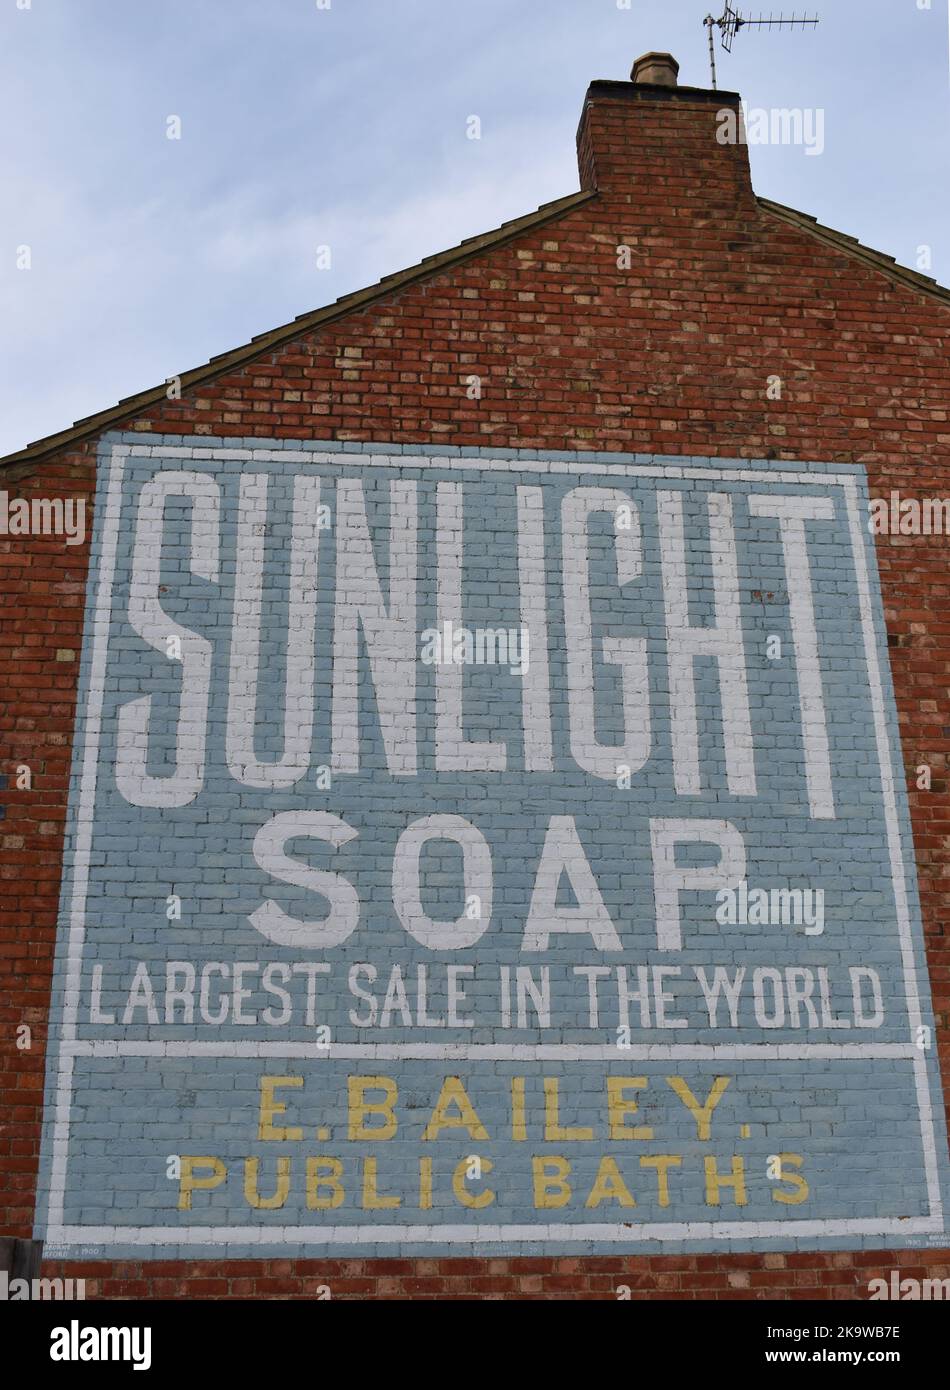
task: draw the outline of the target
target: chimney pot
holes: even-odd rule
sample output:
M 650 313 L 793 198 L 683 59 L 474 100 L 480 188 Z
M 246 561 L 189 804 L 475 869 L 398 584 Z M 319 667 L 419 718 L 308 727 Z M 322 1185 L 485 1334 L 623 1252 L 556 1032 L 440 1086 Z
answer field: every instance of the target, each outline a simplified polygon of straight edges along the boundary
M 648 84 L 675 88 L 677 84 L 679 64 L 669 52 L 650 52 L 641 56 L 634 62 L 631 72 L 631 80 L 637 84 Z

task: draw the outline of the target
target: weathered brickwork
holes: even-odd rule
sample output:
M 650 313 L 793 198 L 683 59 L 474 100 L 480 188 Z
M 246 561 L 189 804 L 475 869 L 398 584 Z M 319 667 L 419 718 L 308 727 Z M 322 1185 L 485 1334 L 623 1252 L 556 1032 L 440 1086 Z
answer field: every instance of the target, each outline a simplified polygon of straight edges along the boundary
M 674 468 L 693 459 L 710 481 L 695 482 L 686 533 L 694 535 L 698 558 L 690 567 L 691 623 L 712 621 L 712 543 L 706 494 L 726 492 L 735 525 L 745 634 L 790 640 L 789 591 L 776 524 L 771 531 L 749 505 L 749 493 L 786 494 L 795 485 L 714 477 L 731 459 L 747 461 L 750 470 L 809 474 L 808 495 L 822 493 L 820 479 L 838 470 L 877 496 L 948 496 L 946 335 L 950 331 L 950 303 L 758 202 L 752 192 L 745 149 L 715 142 L 715 114 L 721 102 L 620 84 L 594 84 L 578 136 L 582 185 L 596 195 L 498 245 L 476 247 L 468 258 L 319 329 L 302 333 L 240 367 L 186 389 L 33 463 L 12 461 L 2 472 L 3 485 L 20 496 L 89 496 L 102 487 L 110 442 L 147 446 L 154 437 L 157 451 L 139 479 L 188 449 L 195 472 L 226 479 L 193 452 L 238 440 L 249 450 L 254 443 L 376 444 L 378 455 L 407 454 L 390 472 L 378 466 L 368 499 L 380 510 L 377 541 L 385 558 L 389 540 L 386 511 L 394 478 L 424 491 L 423 554 L 436 550 L 435 496 L 455 475 L 438 458 L 512 456 L 558 463 L 560 472 L 509 477 L 485 491 L 473 488 L 473 520 L 465 523 L 465 566 L 472 564 L 471 525 L 491 537 L 476 565 L 483 596 L 496 589 L 518 623 L 518 568 L 514 544 L 515 488 L 549 488 L 544 517 L 552 535 L 572 487 L 623 487 L 617 476 L 604 480 L 604 455 Z M 5 592 L 1 905 L 4 968 L 1 1179 L 4 1232 L 26 1235 L 42 1220 L 50 1169 L 39 1175 L 43 1087 L 73 732 L 83 644 L 89 545 L 67 547 L 56 537 L 1 539 Z M 49 1262 L 87 1277 L 90 1295 L 311 1296 L 325 1284 L 334 1296 L 612 1296 L 620 1284 L 633 1290 L 633 1297 L 865 1297 L 867 1280 L 894 1267 L 918 1277 L 946 1277 L 950 1253 L 944 1248 L 895 1249 L 900 1235 L 882 1235 L 879 1250 L 870 1231 L 828 1238 L 820 1250 L 794 1248 L 734 1252 L 741 1235 L 713 1249 L 714 1236 L 700 1235 L 682 1252 L 537 1256 L 511 1239 L 506 1254 L 451 1258 L 414 1249 L 414 1258 L 386 1259 L 384 1249 L 363 1256 L 346 1244 L 347 1259 L 269 1258 L 252 1261 L 236 1239 L 220 1259 L 212 1248 L 194 1250 L 195 1258 Z M 842 569 L 847 527 L 836 545 L 810 541 L 835 769 L 833 791 L 840 798 L 842 744 L 835 731 L 854 726 L 845 820 L 861 821 L 865 838 L 843 845 L 826 836 L 815 812 L 817 772 L 809 785 L 791 749 L 802 746 L 802 730 L 779 720 L 772 797 L 792 807 L 773 856 L 752 855 L 762 880 L 803 881 L 803 864 L 847 862 L 849 890 L 864 897 L 860 926 L 837 903 L 842 935 L 834 937 L 832 871 L 815 878 L 829 888 L 826 936 L 810 943 L 800 932 L 791 951 L 788 928 L 768 928 L 783 941 L 760 961 L 878 969 L 889 1014 L 901 995 L 901 965 L 880 894 L 888 851 L 870 788 L 869 688 L 853 572 Z M 618 1075 L 648 1076 L 651 1087 L 678 1073 L 704 1098 L 717 1074 L 733 1075 L 731 1095 L 759 1091 L 758 1104 L 768 1106 L 763 1088 L 785 1088 L 796 1119 L 780 1150 L 804 1154 L 818 1178 L 819 1206 L 808 1215 L 856 1219 L 919 1217 L 927 1185 L 920 1155 L 908 1157 L 913 1087 L 900 1062 L 826 1063 L 816 1100 L 814 1076 L 788 1061 L 728 1068 L 694 1061 L 610 1065 Z M 939 618 L 946 599 L 945 536 L 880 535 L 876 545 L 930 981 L 918 972 L 946 1082 L 947 1050 L 945 758 L 949 626 Z M 450 808 L 416 794 L 411 811 L 401 791 L 399 827 L 436 810 L 476 820 L 504 862 L 496 890 L 509 914 L 504 929 L 520 939 L 532 891 L 534 869 L 514 869 L 514 861 L 537 857 L 547 819 L 573 811 L 590 777 L 577 776 L 568 789 L 574 801 L 540 805 L 524 847 L 479 770 L 472 781 L 483 801 L 467 804 L 464 790 Z M 254 911 L 251 840 L 268 816 L 284 811 L 274 791 L 260 793 L 251 810 L 241 799 L 227 804 L 249 818 L 239 864 L 219 845 L 206 846 L 229 891 L 202 878 L 212 912 Z M 714 736 L 716 681 L 703 675 L 700 702 L 701 780 L 711 799 L 698 798 L 691 814 L 734 820 L 743 780 L 737 761 L 731 786 L 721 727 Z M 587 801 L 580 835 L 598 872 L 608 914 L 640 936 L 627 962 L 644 959 L 655 921 L 631 916 L 618 854 L 612 863 L 604 830 L 610 814 Z M 649 633 L 659 653 L 665 640 L 657 484 L 632 489 L 643 526 L 642 582 L 650 591 Z M 148 1107 L 139 1075 L 134 1114 L 123 1112 L 120 1086 L 109 1104 L 115 1129 L 96 1134 L 95 1096 L 83 1149 L 96 1173 L 96 1143 L 127 1145 L 130 1209 L 142 1206 L 138 1141 L 128 1126 Z M 192 1193 L 194 1210 L 223 1212 L 229 1221 L 249 1210 L 244 1192 L 244 1153 L 265 1151 L 233 1140 L 180 1151 L 234 1158 L 238 1166 L 220 1185 Z M 323 476 L 332 504 L 341 471 L 332 454 L 317 468 L 250 462 L 269 479 L 287 538 L 293 479 Z M 789 661 L 773 681 L 774 663 L 759 650 L 747 672 L 753 718 L 761 736 L 769 700 L 794 702 Z M 475 696 L 467 739 L 502 738 L 514 728 L 512 691 L 500 704 L 490 698 L 492 682 L 466 686 Z M 599 621 L 596 637 L 640 635 L 640 629 L 619 627 L 615 537 L 594 547 L 597 594 L 606 603 L 611 621 Z M 129 861 L 134 871 L 113 904 L 115 920 L 100 920 L 115 946 L 127 891 L 155 914 L 165 896 L 153 863 Z M 658 1197 L 636 1187 L 637 1220 L 707 1220 L 708 1187 L 698 1183 L 661 1214 L 649 1210 Z M 771 1148 L 772 1134 L 749 1139 L 748 1206 L 765 1221 L 776 1183 L 757 1176 Z M 114 667 L 117 694 L 158 690 L 140 639 L 128 639 L 128 668 Z M 238 1066 L 236 1105 L 248 1133 L 259 1121 L 260 1062 Z M 392 900 L 387 833 L 373 835 L 373 853 L 353 865 Z M 710 965 L 756 963 L 738 927 L 701 958 Z M 410 1083 L 417 1107 L 430 1114 L 449 1068 L 417 1061 L 428 1080 Z M 223 926 L 197 953 L 187 944 L 184 922 L 172 922 L 177 960 L 223 959 Z M 194 1126 L 193 1114 L 211 1103 L 184 1068 L 171 1093 L 183 1094 L 181 1124 Z M 598 696 L 604 742 L 620 742 L 622 721 L 608 686 Z M 135 506 L 124 513 L 118 545 L 123 586 L 133 565 Z M 679 1105 L 681 1120 L 669 1121 L 685 1156 L 703 1149 L 687 1106 Z M 270 719 L 255 756 L 263 762 L 281 759 L 281 719 Z M 570 710 L 559 702 L 551 724 L 557 757 L 570 745 Z M 595 1181 L 603 1145 L 583 1152 L 580 1207 Z M 127 1031 L 144 1039 L 178 1035 L 149 1024 L 147 1003 Z M 599 1123 L 562 1089 L 563 1124 Z M 634 866 L 638 911 L 650 897 L 650 866 L 647 857 Z M 229 475 L 234 505 L 227 511 L 226 547 L 234 546 L 239 465 Z M 130 853 L 137 856 L 148 814 L 130 811 Z M 180 579 L 189 566 L 185 522 L 170 571 Z M 502 1111 L 502 1096 L 475 1107 L 492 1132 Z M 211 628 L 230 623 L 234 569 Z M 70 1219 L 95 1226 L 107 1219 L 94 1200 Z M 227 757 L 220 728 L 208 764 L 216 778 Z M 260 1193 L 275 1191 L 273 1160 L 260 1162 Z M 401 1081 L 398 1060 L 359 1069 Z M 419 1151 L 399 1150 L 418 1191 Z M 564 686 L 563 644 L 554 646 L 553 684 Z M 875 1034 L 875 1042 L 907 1041 L 905 1017 L 894 1019 L 901 1032 Z M 132 951 L 99 947 L 107 967 L 110 960 L 144 958 Z M 327 791 L 320 806 L 345 818 L 346 803 Z M 396 935 L 385 939 L 386 967 L 402 958 Z M 556 956 L 568 965 L 594 965 L 597 953 Z M 174 1152 L 174 1115 L 161 1135 L 162 1154 Z M 666 700 L 656 734 L 672 749 Z M 719 1151 L 720 1167 L 742 1151 L 738 1137 Z M 458 890 L 447 888 L 444 911 L 434 915 L 454 918 Z M 32 1047 L 16 1048 L 16 1028 L 31 1026 Z M 274 1124 L 292 1123 L 289 1088 L 276 1097 L 288 1110 Z M 848 1144 L 863 1160 L 854 1174 L 846 1173 Z M 264 646 L 264 667 L 275 659 L 284 638 Z M 114 1014 L 107 968 L 100 1004 Z M 385 753 L 370 739 L 365 755 L 385 765 Z M 731 1135 L 755 1113 L 730 1113 Z M 931 788 L 919 788 L 916 768 L 932 769 Z M 30 789 L 17 786 L 17 767 L 29 765 Z M 483 621 L 509 626 L 485 601 Z M 168 775 L 174 761 L 151 765 L 144 774 Z M 382 826 L 391 791 L 372 809 Z M 307 1211 L 301 1195 L 293 1197 L 294 1221 Z M 744 829 L 754 837 L 755 813 L 746 808 Z M 371 947 L 344 961 L 373 961 Z M 297 1069 L 285 1062 L 271 1068 L 284 1077 Z M 432 758 L 431 741 L 420 740 L 420 757 Z M 383 780 L 386 789 L 399 778 L 390 765 Z M 111 831 L 121 854 L 120 815 Z M 229 959 L 271 958 L 231 951 Z M 54 1033 L 63 1019 L 54 996 Z M 363 450 L 345 450 L 339 457 L 357 460 Z M 665 1099 L 652 1117 L 665 1123 Z M 798 1215 L 794 1206 L 779 1207 L 783 1217 Z M 694 992 L 686 1011 L 703 1005 Z

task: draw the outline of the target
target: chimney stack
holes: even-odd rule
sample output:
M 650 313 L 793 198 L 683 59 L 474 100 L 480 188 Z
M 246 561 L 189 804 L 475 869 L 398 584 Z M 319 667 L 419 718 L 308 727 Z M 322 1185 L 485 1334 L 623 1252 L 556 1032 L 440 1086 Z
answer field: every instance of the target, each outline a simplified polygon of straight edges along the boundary
M 635 206 L 641 221 L 655 225 L 686 218 L 705 223 L 721 215 L 733 221 L 740 207 L 751 214 L 759 211 L 753 194 L 747 144 L 722 135 L 739 128 L 740 98 L 737 93 L 678 85 L 679 63 L 667 52 L 648 52 L 634 61 L 630 81 L 596 80 L 588 87 L 578 132 L 578 159 L 582 189 L 594 189 L 606 199 Z

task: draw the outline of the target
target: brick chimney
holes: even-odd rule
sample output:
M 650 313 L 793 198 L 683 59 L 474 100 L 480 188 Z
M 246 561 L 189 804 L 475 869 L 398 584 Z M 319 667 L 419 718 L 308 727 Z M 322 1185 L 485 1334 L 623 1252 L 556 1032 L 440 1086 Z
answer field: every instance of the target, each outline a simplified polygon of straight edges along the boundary
M 649 206 L 652 212 L 674 216 L 734 212 L 754 205 L 747 144 L 722 142 L 716 136 L 730 129 L 722 113 L 733 112 L 732 130 L 740 129 L 740 97 L 736 93 L 678 86 L 678 63 L 670 54 L 651 52 L 635 61 L 629 82 L 596 80 L 588 88 L 577 136 L 578 159 L 582 189 L 596 189 L 611 200 Z

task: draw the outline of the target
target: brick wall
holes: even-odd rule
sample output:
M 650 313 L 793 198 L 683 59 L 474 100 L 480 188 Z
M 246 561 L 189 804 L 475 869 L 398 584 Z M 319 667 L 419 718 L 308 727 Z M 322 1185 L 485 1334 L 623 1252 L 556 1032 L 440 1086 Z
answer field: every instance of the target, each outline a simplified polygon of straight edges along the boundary
M 752 197 L 745 150 L 715 142 L 715 104 L 701 95 L 594 84 L 578 134 L 583 184 L 598 197 L 531 231 L 201 385 L 124 422 L 136 433 L 585 451 L 865 465 L 872 495 L 948 496 L 948 306 L 774 215 Z M 25 1237 L 31 1233 L 42 1107 L 45 1027 L 51 981 L 88 549 L 41 538 L 0 541 L 3 571 L 0 835 L 3 1048 L 0 1075 L 0 1230 Z M 894 1267 L 925 1278 L 950 1275 L 950 1249 L 904 1251 L 597 1258 L 202 1261 L 48 1265 L 93 1280 L 89 1290 L 108 1296 L 313 1296 L 313 1286 L 327 1283 L 335 1296 L 445 1296 L 462 1293 L 611 1297 L 622 1282 L 638 1297 L 861 1297 L 868 1278 Z M 947 598 L 945 542 L 941 536 L 881 536 L 878 555 L 913 827 L 942 1075 L 948 1077 L 947 833 L 945 762 L 950 737 L 946 708 L 950 624 L 939 619 Z M 97 437 L 31 463 L 6 468 L 2 485 L 22 496 L 94 495 Z M 934 771 L 930 791 L 917 790 L 914 768 L 926 762 Z M 25 1022 L 34 1032 L 30 1049 L 16 1047 L 16 1029 Z M 472 373 L 483 379 L 481 399 L 471 399 L 465 384 Z M 15 786 L 19 764 L 32 768 L 31 790 Z M 768 398 L 767 378 L 783 379 L 781 399 Z M 620 245 L 630 247 L 630 269 L 617 269 Z

